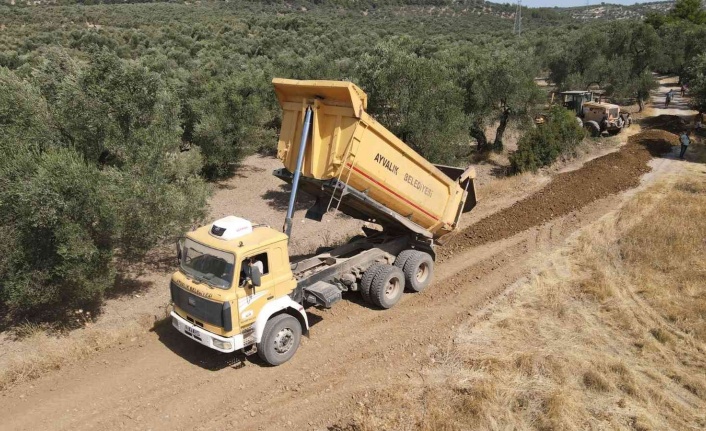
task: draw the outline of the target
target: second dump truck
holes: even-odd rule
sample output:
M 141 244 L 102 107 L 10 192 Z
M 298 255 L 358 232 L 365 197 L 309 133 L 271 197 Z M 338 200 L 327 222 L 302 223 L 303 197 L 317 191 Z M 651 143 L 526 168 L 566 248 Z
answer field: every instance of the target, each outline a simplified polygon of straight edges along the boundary
M 432 165 L 366 113 L 367 95 L 350 82 L 273 79 L 274 88 L 283 112 L 277 155 L 284 166 L 273 174 L 292 185 L 289 206 L 285 220 L 284 232 L 234 216 L 226 217 L 188 233 L 178 244 L 179 270 L 173 274 L 170 287 L 174 309 L 171 314 L 173 326 L 185 335 L 206 346 L 222 352 L 244 350 L 247 355 L 257 352 L 267 364 L 278 365 L 290 359 L 298 348 L 301 336 L 309 327 L 305 306 L 330 307 L 342 298 L 342 292 L 356 291 L 373 306 L 385 309 L 396 305 L 405 289 L 418 293 L 428 286 L 433 278 L 436 242 L 457 229 L 461 214 L 475 207 L 474 170 Z M 316 197 L 316 203 L 305 216 L 319 221 L 327 211 L 336 210 L 358 219 L 374 223 L 382 229 L 364 228 L 364 234 L 330 251 L 302 260 L 291 260 L 288 248 L 295 199 L 299 188 Z

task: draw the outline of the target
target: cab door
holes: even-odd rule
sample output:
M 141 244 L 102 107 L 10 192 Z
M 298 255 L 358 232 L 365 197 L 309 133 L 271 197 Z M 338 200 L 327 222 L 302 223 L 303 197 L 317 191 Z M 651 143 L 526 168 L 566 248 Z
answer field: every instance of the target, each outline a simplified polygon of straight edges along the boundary
M 237 286 L 238 313 L 241 330 L 251 326 L 255 321 L 261 309 L 271 300 L 275 298 L 275 285 L 271 267 L 272 261 L 270 251 L 257 251 L 247 255 L 241 262 L 241 268 L 238 287 Z M 246 280 L 247 270 L 251 257 L 256 264 L 258 262 L 262 264 L 261 286 L 255 286 L 248 280 Z

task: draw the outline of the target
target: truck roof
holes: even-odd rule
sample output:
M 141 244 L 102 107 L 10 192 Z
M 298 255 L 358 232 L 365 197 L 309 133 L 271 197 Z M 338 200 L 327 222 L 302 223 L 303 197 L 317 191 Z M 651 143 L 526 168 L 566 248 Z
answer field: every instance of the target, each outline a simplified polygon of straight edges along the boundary
M 287 235 L 279 231 L 263 225 L 259 226 L 254 226 L 252 232 L 246 235 L 230 240 L 225 240 L 215 237 L 209 233 L 213 224 L 208 224 L 187 234 L 188 237 L 200 243 L 216 249 L 227 251 L 247 252 L 252 248 L 268 246 L 268 245 L 288 239 Z

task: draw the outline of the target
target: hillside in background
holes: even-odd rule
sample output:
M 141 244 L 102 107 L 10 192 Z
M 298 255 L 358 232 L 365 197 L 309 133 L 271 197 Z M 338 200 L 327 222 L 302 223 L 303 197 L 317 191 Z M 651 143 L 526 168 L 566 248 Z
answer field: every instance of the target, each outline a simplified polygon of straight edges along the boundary
M 247 3 L 275 6 L 305 11 L 322 6 L 327 6 L 373 14 L 390 9 L 395 9 L 399 13 L 421 13 L 435 15 L 467 16 L 471 15 L 480 16 L 488 15 L 513 20 L 516 12 L 516 2 L 488 2 L 481 0 L 372 0 L 353 1 L 349 0 L 305 0 L 283 1 L 251 2 Z M 571 18 L 580 20 L 597 19 L 619 19 L 642 18 L 651 13 L 665 13 L 674 5 L 674 1 L 662 1 L 632 5 L 615 5 L 603 2 L 599 5 L 565 8 L 558 7 L 548 8 L 523 8 L 524 19 L 528 21 L 537 20 L 560 20 Z M 62 5 L 81 4 L 85 5 L 106 4 L 157 3 L 161 1 L 121 0 L 2 0 L 3 3 L 15 5 Z M 181 3 L 203 3 L 185 1 Z
M 652 13 L 667 13 L 674 5 L 674 1 L 659 2 L 629 5 L 620 5 L 604 4 L 573 8 L 567 8 L 566 10 L 574 19 L 581 20 L 585 20 L 602 19 L 606 20 L 625 19 L 641 19 Z

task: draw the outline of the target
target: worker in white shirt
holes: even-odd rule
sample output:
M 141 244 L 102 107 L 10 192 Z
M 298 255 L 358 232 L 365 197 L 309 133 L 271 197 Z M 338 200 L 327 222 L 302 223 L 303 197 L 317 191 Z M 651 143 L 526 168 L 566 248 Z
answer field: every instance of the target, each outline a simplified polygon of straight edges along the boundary
M 689 144 L 690 146 L 691 141 L 688 135 L 687 131 L 683 131 L 679 137 L 681 145 L 680 159 L 684 159 L 685 152 L 687 151 Z
M 252 274 L 253 268 L 257 268 L 262 276 L 264 270 L 264 266 L 262 262 L 254 257 L 249 257 L 244 260 L 241 270 L 241 286 L 244 286 L 248 281 L 252 280 Z

